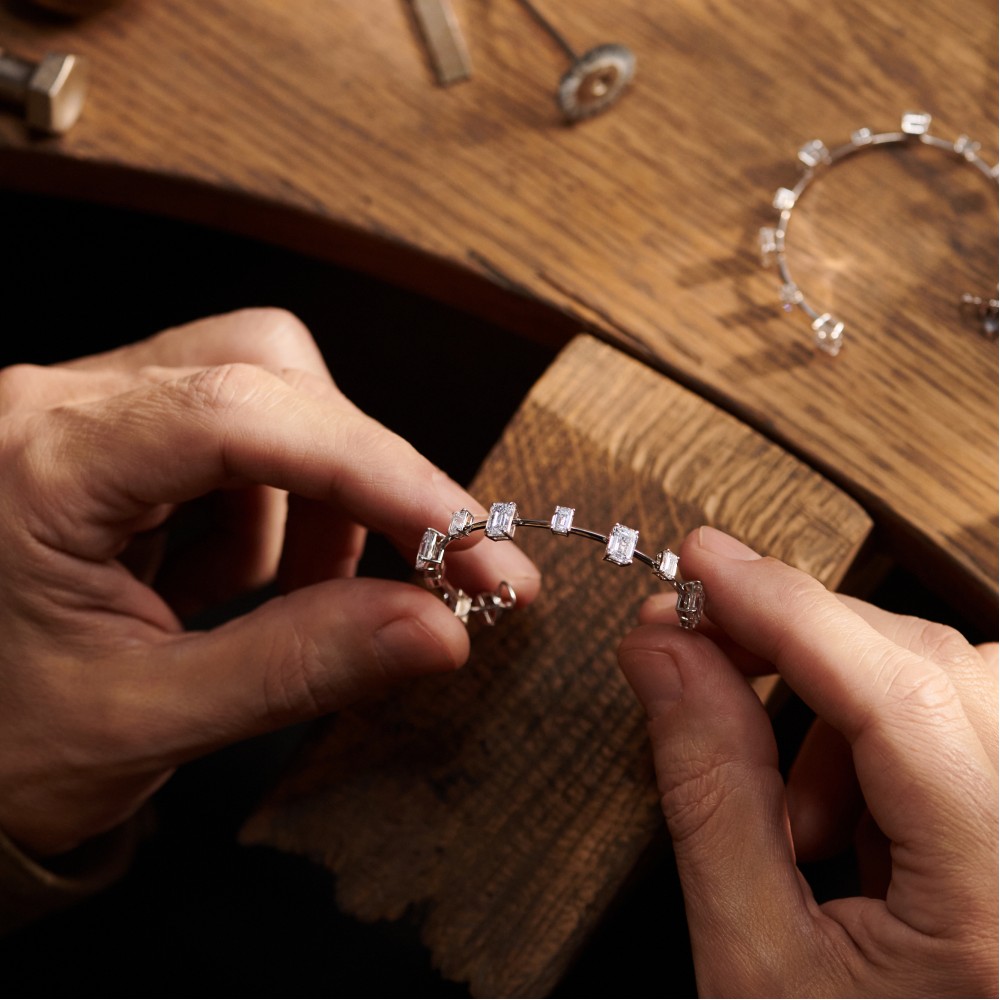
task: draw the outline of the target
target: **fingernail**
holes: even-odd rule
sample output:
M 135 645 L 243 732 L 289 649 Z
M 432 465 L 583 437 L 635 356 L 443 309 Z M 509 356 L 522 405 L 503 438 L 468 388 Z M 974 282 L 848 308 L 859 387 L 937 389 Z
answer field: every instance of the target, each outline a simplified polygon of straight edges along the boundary
M 638 614 L 638 620 L 640 624 L 674 623 L 677 621 L 676 610 L 677 597 L 672 593 L 652 594 L 640 608 Z
M 752 549 L 737 539 L 723 532 L 709 526 L 703 526 L 698 529 L 698 543 L 700 547 L 711 553 L 735 560 L 748 561 L 760 559 L 762 557 Z
M 385 673 L 391 677 L 419 675 L 456 669 L 461 663 L 453 651 L 433 632 L 418 620 L 412 617 L 403 617 L 392 621 L 376 630 L 373 636 L 375 654 Z

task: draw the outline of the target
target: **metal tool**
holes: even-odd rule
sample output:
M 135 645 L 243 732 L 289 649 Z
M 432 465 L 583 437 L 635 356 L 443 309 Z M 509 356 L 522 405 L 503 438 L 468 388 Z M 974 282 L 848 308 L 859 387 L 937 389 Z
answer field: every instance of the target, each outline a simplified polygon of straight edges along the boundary
M 79 117 L 85 103 L 89 72 L 87 60 L 79 55 L 60 53 L 47 54 L 37 63 L 21 59 L 0 48 L 0 101 L 15 106 L 22 112 L 29 127 L 39 131 L 55 134 L 62 134 L 72 127 Z
M 617 44 L 603 44 L 580 55 L 530 0 L 518 0 L 544 31 L 551 36 L 571 60 L 571 65 L 561 79 L 556 94 L 557 102 L 567 121 L 577 121 L 603 111 L 617 100 L 634 75 L 636 66 L 635 56 L 627 47 Z
M 429 55 L 438 82 L 445 86 L 467 79 L 471 73 L 470 61 L 466 44 L 450 0 L 410 0 L 415 18 Z

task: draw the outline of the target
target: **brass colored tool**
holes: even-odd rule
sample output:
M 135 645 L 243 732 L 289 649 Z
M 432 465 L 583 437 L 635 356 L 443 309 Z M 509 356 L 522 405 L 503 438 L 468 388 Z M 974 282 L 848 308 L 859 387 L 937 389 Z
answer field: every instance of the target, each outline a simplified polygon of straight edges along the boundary
M 411 0 L 413 11 L 439 83 L 444 86 L 467 79 L 471 73 L 468 51 L 450 0 Z

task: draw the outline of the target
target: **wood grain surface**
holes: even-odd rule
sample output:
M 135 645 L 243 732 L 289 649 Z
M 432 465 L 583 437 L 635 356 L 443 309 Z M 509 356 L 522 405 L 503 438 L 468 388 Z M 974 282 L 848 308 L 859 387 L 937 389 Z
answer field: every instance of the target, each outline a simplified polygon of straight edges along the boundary
M 23 0 L 0 7 L 0 42 L 27 57 L 57 48 L 81 52 L 93 60 L 93 94 L 80 123 L 61 140 L 30 136 L 14 116 L 0 118 L 0 183 L 146 207 L 248 232 L 363 268 L 559 339 L 582 328 L 624 348 L 725 407 L 835 480 L 869 508 L 890 551 L 994 629 L 997 573 L 997 350 L 962 321 L 956 304 L 964 291 L 989 295 L 997 280 L 996 186 L 955 157 L 929 148 L 873 150 L 841 165 L 807 192 L 788 238 L 790 263 L 808 298 L 846 320 L 848 344 L 836 361 L 813 352 L 805 318 L 779 309 L 777 276 L 757 263 L 756 230 L 771 220 L 773 191 L 797 179 L 796 149 L 812 137 L 839 145 L 859 126 L 893 130 L 905 109 L 928 110 L 937 135 L 979 139 L 990 162 L 996 159 L 997 7 L 991 0 L 833 0 L 537 1 L 578 50 L 614 40 L 634 49 L 639 69 L 631 89 L 611 111 L 571 128 L 559 122 L 553 95 L 567 58 L 514 0 L 455 0 L 474 66 L 470 82 L 438 88 L 404 0 L 208 0 L 174 4 L 127 0 L 80 21 L 39 14 Z M 80 248 L 60 247 L 40 267 L 66 268 Z
M 539 562 L 545 579 L 538 602 L 473 633 L 473 659 L 459 674 L 417 683 L 387 701 L 343 712 L 317 729 L 314 739 L 243 830 L 243 841 L 298 852 L 326 865 L 336 874 L 339 905 L 364 920 L 393 919 L 418 911 L 424 940 L 445 977 L 468 984 L 474 996 L 541 996 L 552 990 L 662 825 L 642 712 L 617 669 L 615 652 L 643 598 L 663 586 L 640 564 L 619 568 L 602 561 L 602 546 L 520 527 L 516 540 Z M 651 553 L 678 542 L 690 528 L 707 520 L 833 584 L 844 573 L 871 525 L 861 508 L 828 482 L 729 416 L 627 356 L 587 336 L 572 341 L 537 384 L 474 480 L 473 490 L 483 501 L 516 499 L 521 516 L 548 519 L 555 504 L 577 507 L 575 524 L 605 533 L 617 520 L 640 529 L 640 549 Z

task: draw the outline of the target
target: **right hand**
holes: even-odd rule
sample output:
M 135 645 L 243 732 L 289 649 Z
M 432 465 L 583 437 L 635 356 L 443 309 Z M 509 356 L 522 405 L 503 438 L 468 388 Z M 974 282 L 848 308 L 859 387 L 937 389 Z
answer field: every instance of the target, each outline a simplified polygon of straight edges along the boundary
M 672 614 L 659 599 L 646 604 L 639 627 L 623 641 L 620 657 L 623 670 L 646 709 L 662 801 L 684 893 L 699 991 L 711 996 L 997 996 L 997 683 L 995 647 L 979 651 L 950 629 L 829 593 L 814 579 L 708 527 L 689 535 L 680 553 L 686 575 L 704 580 L 711 620 L 702 635 L 666 624 Z M 797 858 L 840 840 L 854 827 L 866 804 L 869 814 L 858 855 L 886 880 L 873 879 L 864 895 L 818 903 L 796 866 Z M 776 670 L 824 722 L 805 746 L 785 788 L 768 715 L 743 675 Z

